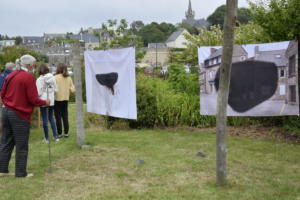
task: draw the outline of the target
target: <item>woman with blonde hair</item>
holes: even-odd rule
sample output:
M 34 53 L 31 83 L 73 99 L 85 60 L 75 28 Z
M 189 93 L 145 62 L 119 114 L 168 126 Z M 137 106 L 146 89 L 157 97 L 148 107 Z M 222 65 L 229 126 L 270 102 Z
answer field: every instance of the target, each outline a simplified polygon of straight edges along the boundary
M 56 92 L 55 99 L 54 110 L 56 121 L 58 137 L 62 138 L 62 123 L 63 121 L 64 131 L 64 136 L 65 138 L 69 137 L 69 132 L 68 111 L 68 103 L 70 95 L 70 92 L 74 93 L 75 92 L 75 88 L 73 84 L 73 82 L 68 72 L 67 67 L 65 64 L 58 64 L 57 69 L 57 71 L 55 77 L 56 82 L 58 91 Z

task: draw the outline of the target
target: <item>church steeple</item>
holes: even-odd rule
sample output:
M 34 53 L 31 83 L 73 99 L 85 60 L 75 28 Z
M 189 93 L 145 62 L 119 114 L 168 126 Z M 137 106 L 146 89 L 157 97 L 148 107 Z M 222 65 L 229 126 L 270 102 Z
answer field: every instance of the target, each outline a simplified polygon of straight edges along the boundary
M 189 0 L 189 4 L 187 12 L 185 13 L 186 15 L 186 19 L 194 19 L 195 15 L 195 13 L 192 9 L 191 0 Z

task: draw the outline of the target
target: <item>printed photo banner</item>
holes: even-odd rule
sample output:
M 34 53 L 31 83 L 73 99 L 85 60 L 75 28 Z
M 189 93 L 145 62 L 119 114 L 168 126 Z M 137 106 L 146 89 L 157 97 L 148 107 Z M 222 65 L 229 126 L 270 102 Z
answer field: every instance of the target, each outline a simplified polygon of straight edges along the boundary
M 298 41 L 287 41 L 285 42 L 259 44 L 235 45 L 233 51 L 231 74 L 229 96 L 227 110 L 227 116 L 274 116 L 299 115 L 298 77 Z M 218 46 L 207 46 L 198 48 L 198 54 L 200 69 L 200 115 L 216 115 L 217 97 L 219 86 L 219 71 L 221 63 L 222 47 Z
M 93 113 L 122 118 L 133 119 L 137 119 L 136 90 L 135 67 L 135 48 L 125 48 L 123 49 L 106 50 L 88 51 L 84 51 L 86 85 L 87 107 L 87 111 Z

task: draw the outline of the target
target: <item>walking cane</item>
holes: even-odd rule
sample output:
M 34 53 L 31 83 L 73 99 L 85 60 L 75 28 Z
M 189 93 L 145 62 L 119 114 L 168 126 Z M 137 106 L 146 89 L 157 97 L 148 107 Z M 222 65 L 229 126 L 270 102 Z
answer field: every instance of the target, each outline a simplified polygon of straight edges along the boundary
M 50 174 L 52 172 L 51 163 L 51 141 L 49 132 L 49 128 L 48 130 L 48 146 L 49 162 L 49 170 Z M 49 107 L 48 105 L 46 108 L 46 115 L 47 125 L 48 123 L 49 117 L 48 119 L 49 109 L 48 111 Z M 47 88 L 46 87 L 47 95 L 47 100 L 49 100 L 49 95 L 48 88 L 49 86 L 46 82 Z

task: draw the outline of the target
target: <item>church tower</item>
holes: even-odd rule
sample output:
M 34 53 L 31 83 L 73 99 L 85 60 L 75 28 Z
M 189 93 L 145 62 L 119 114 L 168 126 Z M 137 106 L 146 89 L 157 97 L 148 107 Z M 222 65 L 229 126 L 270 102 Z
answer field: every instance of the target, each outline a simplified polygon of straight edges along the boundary
M 195 13 L 192 9 L 191 0 L 189 0 L 189 4 L 188 9 L 185 14 L 186 14 L 186 18 L 187 20 L 194 19 L 195 15 Z

